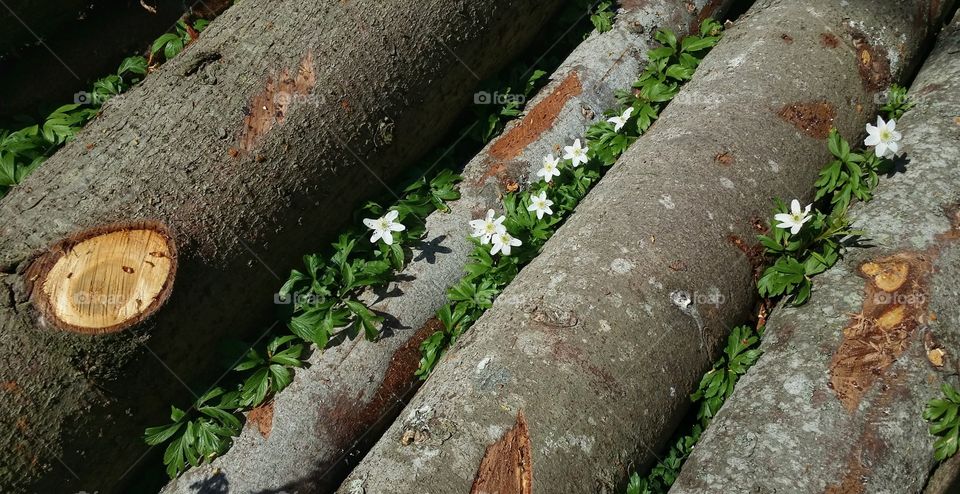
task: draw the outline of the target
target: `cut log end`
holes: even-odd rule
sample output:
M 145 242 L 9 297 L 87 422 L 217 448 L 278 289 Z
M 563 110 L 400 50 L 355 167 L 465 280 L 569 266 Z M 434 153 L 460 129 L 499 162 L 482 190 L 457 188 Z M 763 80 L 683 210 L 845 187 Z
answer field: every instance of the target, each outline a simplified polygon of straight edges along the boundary
M 33 301 L 44 320 L 62 329 L 87 334 L 99 334 L 120 331 L 140 322 L 161 307 L 170 294 L 176 270 L 176 253 L 174 244 L 163 225 L 142 222 L 137 224 L 114 225 L 84 231 L 62 241 L 32 263 L 28 273 Z

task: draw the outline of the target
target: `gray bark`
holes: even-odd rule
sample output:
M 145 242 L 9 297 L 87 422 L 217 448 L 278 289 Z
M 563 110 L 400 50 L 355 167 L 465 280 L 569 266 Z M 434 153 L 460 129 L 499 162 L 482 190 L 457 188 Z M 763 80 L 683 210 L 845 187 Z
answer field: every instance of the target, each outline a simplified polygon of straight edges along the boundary
M 333 2 L 290 2 L 245 1 L 216 20 L 199 40 L 132 91 L 109 101 L 101 115 L 0 203 L 0 369 L 4 399 L 0 401 L 0 449 L 6 452 L 0 464 L 0 490 L 114 491 L 145 450 L 141 437 L 144 427 L 165 423 L 169 405 L 193 401 L 186 385 L 199 395 L 220 373 L 216 350 L 222 338 L 256 337 L 273 322 L 273 291 L 282 283 L 271 273 L 299 263 L 301 254 L 321 248 L 350 218 L 346 214 L 435 144 L 469 100 L 479 78 L 489 76 L 530 40 L 560 2 L 524 0 L 420 0 Z M 132 220 L 151 220 L 168 225 L 179 253 L 177 278 L 170 299 L 148 321 L 124 331 L 92 337 L 61 331 L 38 319 L 23 276 L 37 253 L 81 229 Z M 293 97 L 281 99 L 275 93 L 292 85 Z M 280 113 L 261 111 L 273 102 Z
M 502 450 L 504 442 L 516 444 L 521 466 L 529 456 L 532 471 L 517 467 L 535 492 L 613 492 L 635 467 L 652 461 L 690 404 L 687 397 L 716 356 L 715 349 L 731 327 L 748 319 L 756 296 L 752 264 L 736 244 L 753 241 L 755 219 L 766 216 L 774 196 L 807 198 L 818 171 L 829 155 L 823 142 L 831 123 L 846 135 L 857 135 L 876 110 L 874 91 L 901 76 L 943 15 L 938 2 L 848 1 L 842 6 L 826 1 L 761 1 L 729 31 L 648 134 L 630 148 L 529 266 L 510 284 L 487 313 L 454 346 L 396 421 L 342 485 L 340 492 L 417 493 L 469 492 L 472 485 L 490 487 L 490 478 L 477 474 L 483 455 Z M 861 68 L 862 51 L 869 49 L 890 61 Z M 526 441 L 516 439 L 516 431 L 530 431 Z M 803 116 L 791 123 L 780 114 Z
M 509 183 L 523 183 L 540 168 L 543 156 L 555 152 L 555 146 L 583 135 L 587 127 L 601 117 L 604 110 L 615 106 L 614 91 L 628 88 L 645 63 L 647 50 L 654 45 L 653 34 L 658 28 L 670 28 L 682 35 L 697 27 L 701 19 L 730 3 L 698 1 L 692 10 L 677 2 L 659 0 L 625 5 L 610 32 L 591 34 L 551 76 L 551 82 L 527 105 L 527 111 L 465 166 L 460 190 L 463 198 L 449 204 L 450 213 L 435 212 L 426 219 L 428 234 L 415 250 L 414 258 L 394 284 L 367 297 L 373 309 L 388 315 L 388 328 L 393 335 L 378 342 L 350 341 L 311 356 L 309 368 L 297 372 L 294 383 L 273 400 L 271 421 L 261 433 L 262 421 L 248 427 L 227 454 L 204 467 L 193 469 L 168 485 L 164 492 L 197 492 L 208 486 L 226 482 L 237 493 L 274 489 L 310 491 L 334 489 L 347 471 L 390 424 L 420 382 L 414 375 L 420 356 L 419 343 L 440 327 L 430 321 L 446 298 L 446 288 L 458 282 L 473 246 L 467 239 L 467 221 L 501 205 L 498 196 Z
M 764 355 L 744 377 L 696 447 L 671 492 L 680 493 L 791 492 L 912 493 L 922 491 L 934 462 L 932 438 L 921 415 L 927 400 L 940 394 L 940 385 L 948 380 L 955 385 L 960 341 L 960 309 L 957 305 L 960 260 L 958 202 L 960 195 L 960 126 L 955 118 L 960 114 L 960 69 L 955 56 L 960 47 L 960 22 L 958 18 L 946 31 L 910 89 L 919 104 L 899 121 L 896 129 L 902 133 L 902 172 L 881 180 L 874 200 L 852 207 L 853 227 L 865 230 L 871 248 L 851 250 L 839 264 L 816 279 L 811 302 L 799 308 L 779 307 L 769 320 L 762 347 Z M 894 293 L 878 292 L 860 266 L 899 258 L 911 265 L 906 284 Z M 877 343 L 876 314 L 889 314 L 892 309 L 906 312 L 901 324 L 884 329 L 886 343 Z M 945 365 L 937 368 L 926 353 L 937 347 L 946 352 Z M 872 352 L 855 351 L 867 341 L 875 343 Z M 862 324 L 863 331 L 846 335 L 853 324 Z M 937 486 L 949 485 L 949 479 L 938 479 Z

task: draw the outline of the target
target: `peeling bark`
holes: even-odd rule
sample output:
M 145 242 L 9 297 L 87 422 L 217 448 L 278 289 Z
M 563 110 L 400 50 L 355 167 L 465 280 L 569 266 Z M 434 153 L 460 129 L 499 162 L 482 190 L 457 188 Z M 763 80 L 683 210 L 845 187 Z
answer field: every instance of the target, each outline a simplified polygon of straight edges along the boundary
M 902 135 L 899 173 L 882 179 L 872 202 L 855 204 L 850 211 L 854 229 L 864 229 L 872 248 L 852 249 L 839 264 L 817 278 L 810 302 L 799 308 L 779 307 L 769 319 L 762 347 L 764 355 L 739 382 L 735 392 L 721 409 L 688 460 L 671 493 L 780 492 L 921 493 L 933 464 L 933 441 L 921 414 L 928 399 L 939 395 L 942 382 L 956 384 L 957 358 L 960 354 L 960 310 L 956 303 L 960 265 L 960 176 L 957 158 L 960 154 L 960 69 L 955 54 L 960 48 L 960 21 L 959 17 L 942 34 L 938 44 L 911 87 L 918 104 L 896 123 Z M 957 468 L 954 461 L 928 484 L 928 492 L 947 492 Z
M 832 0 L 804 1 L 761 1 L 729 31 L 651 130 L 626 152 L 533 261 L 504 291 L 489 311 L 451 349 L 403 413 L 349 476 L 340 493 L 359 486 L 374 493 L 468 492 L 486 447 L 513 425 L 516 412 L 523 409 L 529 431 L 537 492 L 614 492 L 623 486 L 629 471 L 655 460 L 654 453 L 668 440 L 690 403 L 687 397 L 716 357 L 716 350 L 731 328 L 747 319 L 756 301 L 753 260 L 729 238 L 755 239 L 754 219 L 769 212 L 773 196 L 809 198 L 812 184 L 829 155 L 825 143 L 779 117 L 778 110 L 794 102 L 823 101 L 837 110 L 833 123 L 845 136 L 857 136 L 877 109 L 874 96 L 861 81 L 858 57 L 849 25 L 869 34 L 872 47 L 903 54 L 890 60 L 891 80 L 900 80 L 919 49 L 939 23 L 939 17 L 914 19 L 916 2 L 850 0 L 841 5 Z M 826 30 L 844 42 L 837 48 L 822 47 L 819 35 Z M 719 166 L 716 156 L 727 152 L 731 166 Z M 423 439 L 406 444 L 400 439 L 411 433 Z M 794 42 L 783 43 L 784 31 Z
M 516 425 L 504 434 L 499 440 L 488 447 L 482 459 L 472 486 L 470 490 L 471 494 L 493 494 L 497 493 L 528 494 L 533 493 L 533 468 L 530 456 L 531 444 L 527 425 L 521 409 L 517 415 Z
M 560 1 L 509 0 L 287 1 L 243 1 L 213 22 L 198 40 L 128 93 L 110 100 L 99 117 L 0 202 L 0 376 L 12 385 L 0 403 L 0 491 L 115 491 L 147 448 L 142 442 L 143 427 L 165 423 L 170 404 L 183 405 L 205 390 L 222 373 L 216 351 L 222 338 L 256 337 L 273 322 L 273 292 L 281 283 L 272 272 L 297 264 L 302 254 L 323 246 L 351 218 L 343 213 L 372 195 L 442 138 L 482 77 L 492 75 L 533 37 Z M 127 221 L 155 221 L 166 225 L 178 252 L 177 278 L 167 301 L 142 323 L 118 332 L 91 337 L 44 326 L 30 295 L 26 274 L 38 255 L 79 231 Z
M 578 137 L 609 108 L 615 105 L 614 90 L 628 88 L 642 68 L 656 28 L 669 27 L 684 35 L 696 22 L 705 2 L 697 2 L 693 10 L 671 0 L 656 0 L 628 9 L 619 15 L 612 31 L 592 35 L 577 48 L 551 76 L 551 81 L 527 106 L 526 115 L 514 122 L 466 166 L 460 189 L 462 198 L 449 204 L 451 213 L 435 213 L 426 218 L 427 237 L 415 250 L 414 259 L 393 284 L 365 298 L 376 312 L 388 315 L 386 329 L 391 336 L 378 342 L 350 341 L 311 356 L 311 367 L 298 371 L 293 383 L 275 399 L 272 434 L 265 440 L 252 428 L 246 429 L 228 453 L 207 466 L 192 470 L 167 486 L 165 492 L 195 492 L 203 486 L 225 481 L 240 493 L 274 489 L 310 491 L 332 490 L 396 417 L 420 381 L 413 375 L 419 360 L 419 342 L 440 328 L 433 315 L 446 300 L 446 289 L 462 278 L 473 244 L 468 241 L 468 221 L 500 206 L 499 194 L 535 175 L 547 153 L 557 154 L 556 147 Z M 395 361 L 413 358 L 413 367 L 396 365 Z

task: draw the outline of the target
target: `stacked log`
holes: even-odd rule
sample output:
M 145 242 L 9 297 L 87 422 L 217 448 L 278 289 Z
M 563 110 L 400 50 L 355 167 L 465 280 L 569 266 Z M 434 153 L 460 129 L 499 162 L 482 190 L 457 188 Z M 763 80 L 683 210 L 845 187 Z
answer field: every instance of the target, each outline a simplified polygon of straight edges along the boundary
M 355 339 L 312 355 L 309 367 L 297 372 L 294 383 L 258 412 L 228 453 L 210 464 L 189 471 L 168 485 L 164 492 L 196 492 L 197 487 L 224 481 L 243 491 L 282 489 L 292 491 L 331 491 L 392 422 L 421 381 L 414 375 L 420 358 L 419 344 L 442 326 L 433 316 L 446 299 L 446 289 L 462 277 L 473 246 L 466 236 L 468 221 L 500 205 L 499 195 L 534 177 L 545 155 L 558 152 L 554 147 L 582 135 L 590 124 L 602 118 L 603 111 L 616 105 L 615 90 L 628 88 L 646 63 L 646 52 L 655 46 L 655 30 L 668 27 L 681 35 L 695 31 L 701 21 L 709 15 L 720 15 L 730 2 L 695 2 L 693 10 L 678 2 L 661 0 L 652 2 L 624 4 L 610 32 L 591 34 L 550 77 L 550 82 L 526 105 L 527 111 L 465 166 L 460 186 L 461 198 L 448 204 L 449 212 L 437 212 L 426 218 L 427 235 L 415 249 L 412 262 L 397 277 L 399 281 L 366 297 L 373 310 L 388 315 L 385 329 L 391 336 L 375 343 Z
M 755 223 L 769 212 L 774 197 L 807 198 L 819 171 L 830 155 L 824 143 L 831 125 L 845 135 L 857 135 L 877 112 L 876 93 L 909 74 L 917 54 L 936 31 L 948 6 L 939 1 L 765 1 L 758 2 L 728 32 L 654 126 L 623 155 L 563 226 L 442 361 L 395 422 L 341 486 L 340 492 L 614 492 L 634 468 L 652 462 L 690 405 L 687 397 L 717 356 L 716 349 L 732 327 L 747 320 L 756 301 L 755 259 L 739 248 L 756 236 Z
M 556 0 L 423 0 L 330 2 L 243 1 L 211 24 L 201 38 L 127 94 L 110 100 L 100 116 L 0 202 L 0 365 L 0 450 L 0 491 L 112 491 L 120 488 L 147 449 L 142 440 L 144 427 L 164 422 L 171 404 L 183 405 L 205 391 L 223 371 L 215 350 L 224 338 L 255 338 L 274 322 L 273 293 L 282 282 L 273 273 L 298 262 L 303 254 L 322 248 L 352 218 L 343 214 L 369 198 L 437 143 L 469 101 L 479 78 L 488 77 L 520 51 L 560 3 Z
M 960 270 L 960 169 L 956 166 L 960 148 L 960 69 L 955 55 L 960 46 L 960 21 L 958 17 L 945 32 L 910 88 L 918 104 L 896 123 L 901 134 L 900 172 L 881 180 L 873 201 L 852 206 L 853 229 L 863 229 L 871 247 L 851 250 L 837 266 L 818 277 L 810 303 L 797 308 L 778 307 L 769 320 L 761 348 L 765 354 L 740 382 L 691 455 L 671 492 L 686 493 L 781 491 L 797 492 L 865 492 L 910 493 L 922 491 L 934 464 L 933 439 L 921 414 L 928 400 L 939 396 L 942 383 L 956 385 L 957 357 L 960 352 L 960 311 L 956 303 Z M 949 477 L 933 484 L 949 485 Z

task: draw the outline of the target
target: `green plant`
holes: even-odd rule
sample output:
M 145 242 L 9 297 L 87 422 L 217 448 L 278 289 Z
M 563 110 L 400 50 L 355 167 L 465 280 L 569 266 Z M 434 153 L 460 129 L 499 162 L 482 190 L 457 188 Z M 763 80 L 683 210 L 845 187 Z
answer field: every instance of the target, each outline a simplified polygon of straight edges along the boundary
M 765 298 L 784 297 L 797 306 L 810 299 L 811 277 L 828 269 L 838 261 L 849 239 L 858 236 L 863 232 L 850 229 L 846 214 L 851 200 L 869 201 L 879 180 L 879 174 L 889 169 L 889 159 L 877 157 L 872 149 L 862 153 L 852 153 L 849 145 L 835 130 L 831 130 L 827 145 L 834 159 L 825 167 L 815 185 L 817 189 L 815 203 L 803 209 L 795 199 L 789 207 L 780 199 L 776 199 L 772 224 L 779 222 L 770 234 L 758 236 L 769 262 L 757 283 L 759 294 Z M 732 393 L 738 380 L 760 357 L 759 343 L 764 329 L 753 330 L 750 326 L 741 326 L 734 329 L 728 339 L 724 354 L 701 380 L 697 390 L 689 397 L 697 405 L 695 418 L 674 441 L 666 455 L 642 478 L 638 472 L 631 476 L 626 490 L 627 494 L 664 494 L 670 489 L 700 436 Z M 942 437 L 935 443 L 935 453 L 938 461 L 956 453 L 960 422 L 957 416 L 960 394 L 944 384 L 945 400 L 931 400 L 924 414 L 925 419 L 937 422 L 931 426 L 931 433 Z M 912 106 L 903 88 L 895 85 L 891 87 L 888 103 L 882 109 L 891 120 L 899 117 Z M 647 88 L 654 94 L 671 90 L 671 86 L 660 87 L 648 82 Z M 667 47 L 675 46 L 675 41 L 665 38 L 660 40 Z M 879 130 L 868 125 L 868 132 Z
M 763 272 L 757 283 L 760 295 L 765 298 L 786 297 L 795 305 L 803 304 L 808 300 L 812 286 L 811 278 L 831 267 L 839 260 L 842 251 L 844 238 L 851 235 L 859 235 L 859 231 L 851 230 L 846 216 L 837 210 L 828 215 L 815 209 L 810 220 L 798 234 L 791 234 L 789 230 L 778 228 L 773 229 L 770 235 L 759 235 L 758 237 L 765 250 L 765 254 L 774 260 Z M 786 205 L 777 198 L 775 212 L 779 214 L 789 214 Z
M 910 99 L 906 88 L 897 84 L 893 84 L 889 89 L 887 95 L 887 102 L 881 107 L 881 111 L 887 115 L 889 119 L 897 120 L 907 111 L 915 106 L 915 102 Z
M 108 99 L 127 90 L 141 80 L 146 71 L 146 63 L 144 57 L 129 57 L 122 62 L 116 73 L 105 77 L 95 82 L 90 92 L 78 93 L 78 98 L 84 98 L 82 102 L 64 105 L 54 110 L 41 124 L 29 126 L 13 132 L 0 129 L 0 197 L 4 196 L 10 188 L 17 185 L 47 158 L 62 145 L 74 139 L 77 132 L 92 118 L 97 114 L 101 105 Z
M 889 161 L 876 157 L 871 149 L 863 153 L 852 153 L 849 145 L 839 134 L 835 129 L 831 129 L 830 135 L 828 139 L 828 148 L 835 158 L 821 171 L 818 180 L 814 183 L 817 188 L 815 199 L 830 198 L 830 206 L 833 210 L 845 212 L 853 198 L 864 202 L 871 200 L 873 191 L 879 182 L 879 174 L 889 167 Z
M 603 33 L 611 30 L 615 13 L 610 9 L 612 4 L 608 0 L 600 3 L 595 7 L 593 12 L 590 16 L 590 20 L 597 32 Z
M 277 295 L 292 305 L 292 314 L 287 322 L 289 334 L 275 335 L 261 351 L 250 347 L 232 370 L 236 372 L 229 393 L 220 388 L 216 395 L 205 395 L 187 411 L 172 407 L 171 424 L 146 429 L 144 440 L 152 446 L 170 441 L 163 459 L 169 476 L 176 477 L 189 466 L 195 466 L 226 451 L 239 431 L 243 413 L 259 406 L 290 384 L 295 369 L 303 366 L 302 358 L 306 345 L 312 344 L 321 351 L 337 338 L 355 338 L 361 333 L 371 341 L 379 336 L 383 320 L 358 298 L 368 288 L 387 284 L 406 263 L 408 247 L 426 231 L 420 219 L 437 210 L 447 210 L 446 202 L 460 198 L 455 186 L 460 177 L 445 169 L 430 179 L 420 178 L 404 189 L 403 196 L 388 209 L 375 202 L 369 202 L 360 209 L 359 214 L 381 215 L 388 211 L 396 211 L 397 223 L 407 222 L 411 225 L 392 237 L 389 244 L 383 240 L 375 242 L 366 241 L 367 229 L 357 226 L 340 235 L 329 255 L 311 254 L 304 257 L 304 270 L 293 270 Z M 208 404 L 215 397 L 221 398 L 215 405 Z
M 461 178 L 447 169 L 474 156 L 478 144 L 483 144 L 502 131 L 506 122 L 520 114 L 526 101 L 543 83 L 547 72 L 517 63 L 483 85 L 490 99 L 475 101 L 473 118 L 463 126 L 463 132 L 474 139 L 457 139 L 449 149 L 439 149 L 424 160 L 432 165 L 423 168 L 445 168 L 431 178 L 420 176 L 404 189 L 402 196 L 389 208 L 370 201 L 358 211 L 358 215 L 383 216 L 396 211 L 395 221 L 405 226 L 404 230 L 392 232 L 390 243 L 366 241 L 366 230 L 358 225 L 338 237 L 329 255 L 313 254 L 303 256 L 304 269 L 294 270 L 278 292 L 279 299 L 290 301 L 291 314 L 286 319 L 288 334 L 277 335 L 283 345 L 299 348 L 297 352 L 278 353 L 268 348 L 264 351 L 246 350 L 242 361 L 233 368 L 231 391 L 215 407 L 242 422 L 243 413 L 267 401 L 289 383 L 294 370 L 303 365 L 299 349 L 312 344 L 321 350 L 339 339 L 358 337 L 361 332 L 368 340 L 379 337 L 383 320 L 358 298 L 364 290 L 387 283 L 405 264 L 411 243 L 423 235 L 424 226 L 420 220 L 434 211 L 450 211 L 446 203 L 460 197 L 456 184 Z M 206 448 L 199 451 L 196 435 L 202 421 L 209 420 L 199 408 L 209 411 L 210 405 L 194 404 L 190 412 L 180 410 L 172 414 L 173 424 L 148 429 L 144 438 L 151 446 L 170 441 L 163 459 L 169 475 L 174 478 L 190 466 L 195 466 L 226 451 L 238 429 L 221 428 L 220 443 L 205 442 Z M 464 286 L 459 295 L 480 305 L 492 298 L 489 286 Z M 179 42 L 168 36 L 154 44 L 152 52 L 160 54 L 172 43 L 172 50 L 179 49 Z M 463 324 L 466 314 L 458 311 L 442 318 L 448 328 Z M 546 68 L 560 62 L 549 57 L 538 57 L 537 62 Z M 189 30 L 181 25 L 177 32 L 184 44 Z M 572 29 L 560 44 L 565 44 L 582 30 Z
M 144 440 L 148 445 L 157 445 L 170 441 L 164 453 L 164 462 L 167 466 L 167 473 L 172 477 L 190 465 L 197 466 L 203 461 L 221 454 L 229 447 L 233 437 L 239 434 L 241 427 L 241 422 L 233 413 L 239 393 L 235 392 L 228 393 L 219 387 L 211 390 L 196 400 L 192 407 L 187 411 L 172 406 L 170 418 L 172 422 L 166 425 L 146 429 Z
M 90 91 L 77 93 L 75 103 L 61 106 L 53 111 L 42 123 L 13 131 L 0 129 L 0 199 L 64 144 L 72 140 L 84 125 L 98 113 L 101 106 L 110 98 L 123 93 L 143 80 L 148 71 L 148 60 L 141 56 L 132 56 L 124 59 L 115 73 L 95 81 Z M 175 55 L 209 23 L 199 18 L 190 29 L 183 21 L 178 22 L 175 33 L 164 34 L 152 44 L 152 53 L 163 49 L 167 60 Z
M 934 398 L 928 402 L 923 413 L 923 419 L 931 423 L 929 429 L 930 434 L 938 437 L 934 444 L 934 456 L 937 461 L 942 461 L 953 456 L 957 452 L 960 435 L 960 417 L 957 412 L 960 408 L 960 394 L 949 383 L 945 383 L 940 387 L 944 398 Z
M 770 234 L 757 236 L 763 246 L 768 263 L 757 283 L 760 295 L 766 298 L 785 298 L 795 305 L 801 305 L 809 299 L 812 286 L 811 278 L 831 267 L 840 259 L 846 246 L 864 232 L 849 229 L 847 210 L 854 199 L 865 202 L 871 200 L 881 174 L 893 169 L 890 158 L 876 156 L 875 148 L 853 153 L 850 145 L 835 129 L 831 129 L 826 145 L 833 158 L 821 171 L 815 184 L 816 190 L 813 203 L 804 211 L 799 211 L 799 204 L 795 199 L 789 211 L 782 200 L 775 199 L 773 228 Z M 884 108 L 892 126 L 894 116 L 901 115 L 912 106 L 903 88 L 894 85 L 890 91 L 891 98 Z M 892 143 L 882 143 L 884 153 L 894 149 L 899 136 L 887 135 Z M 868 132 L 878 133 L 884 130 L 868 125 Z M 877 124 L 888 125 L 880 119 Z
M 634 86 L 637 90 L 618 93 L 617 98 L 622 108 L 605 112 L 608 119 L 592 125 L 586 132 L 586 147 L 582 149 L 579 139 L 565 149 L 571 156 L 564 156 L 564 166 L 558 168 L 558 177 L 542 169 L 544 180 L 534 184 L 527 190 L 508 193 L 503 196 L 504 215 L 501 224 L 508 238 L 518 240 L 519 244 L 507 254 L 495 255 L 487 244 L 497 245 L 494 241 L 475 234 L 475 248 L 465 269 L 466 276 L 448 291 L 448 303 L 436 313 L 444 328 L 435 332 L 421 344 L 421 360 L 416 375 L 422 379 L 427 377 L 444 351 L 492 305 L 493 300 L 516 275 L 522 267 L 535 257 L 546 242 L 608 168 L 652 123 L 666 104 L 690 77 L 704 55 L 719 39 L 721 25 L 710 18 L 700 25 L 702 35 L 685 37 L 681 42 L 671 31 L 661 31 L 655 36 L 664 46 L 649 52 L 650 62 Z M 543 194 L 555 208 L 550 215 L 540 215 L 531 210 L 531 198 Z M 557 166 L 562 162 L 549 155 L 550 167 Z
M 150 51 L 151 60 L 155 60 L 158 55 L 162 54 L 165 60 L 169 60 L 177 55 L 188 45 L 198 37 L 200 33 L 207 27 L 209 21 L 202 19 L 197 19 L 191 24 L 183 19 L 179 19 L 174 27 L 174 32 L 163 34 L 152 43 Z

